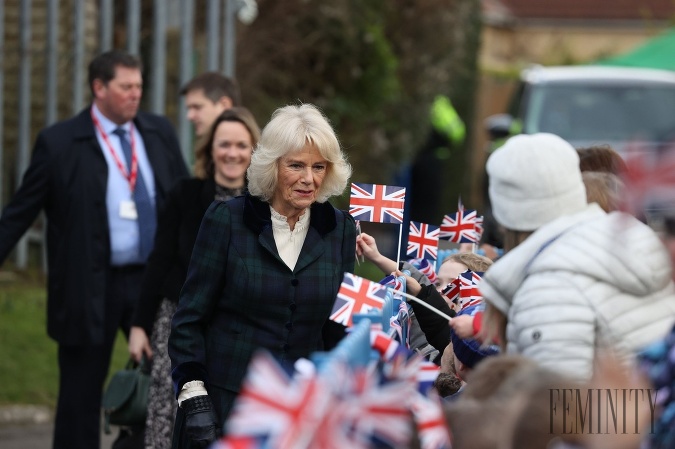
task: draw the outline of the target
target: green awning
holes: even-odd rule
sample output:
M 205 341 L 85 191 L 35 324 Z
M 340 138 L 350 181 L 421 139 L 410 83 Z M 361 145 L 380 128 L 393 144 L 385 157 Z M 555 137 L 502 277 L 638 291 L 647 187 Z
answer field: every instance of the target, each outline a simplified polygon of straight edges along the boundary
M 675 27 L 666 32 L 646 42 L 646 43 L 632 51 L 618 56 L 598 61 L 594 64 L 613 66 L 623 66 L 672 70 L 675 71 Z

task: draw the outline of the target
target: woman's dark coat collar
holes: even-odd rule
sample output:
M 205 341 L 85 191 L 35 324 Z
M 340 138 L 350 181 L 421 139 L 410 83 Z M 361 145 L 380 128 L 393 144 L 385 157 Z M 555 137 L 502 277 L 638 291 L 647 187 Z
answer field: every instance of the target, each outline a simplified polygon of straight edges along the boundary
M 272 225 L 270 207 L 269 203 L 263 201 L 247 193 L 244 197 L 244 206 L 243 217 L 245 225 L 258 234 L 266 227 Z M 317 230 L 322 236 L 336 228 L 336 215 L 333 206 L 327 202 L 321 203 L 315 202 L 311 207 L 310 226 Z

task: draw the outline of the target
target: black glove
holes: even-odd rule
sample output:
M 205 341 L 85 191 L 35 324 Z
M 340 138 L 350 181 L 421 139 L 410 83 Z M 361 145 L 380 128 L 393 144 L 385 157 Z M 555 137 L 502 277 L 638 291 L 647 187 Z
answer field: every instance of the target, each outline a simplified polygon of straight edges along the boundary
M 207 395 L 201 395 L 182 401 L 181 406 L 185 414 L 185 434 L 192 443 L 192 448 L 207 448 L 217 437 L 217 422 L 210 397 Z

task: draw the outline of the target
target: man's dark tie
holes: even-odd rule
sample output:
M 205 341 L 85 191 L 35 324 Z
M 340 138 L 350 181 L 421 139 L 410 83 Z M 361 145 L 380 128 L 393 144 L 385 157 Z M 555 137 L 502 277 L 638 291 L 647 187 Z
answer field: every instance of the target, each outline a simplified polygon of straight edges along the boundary
M 141 171 L 139 166 L 137 173 L 137 177 L 133 196 L 137 210 L 140 241 L 140 256 L 143 262 L 145 262 L 153 246 L 156 227 L 156 215 L 155 208 L 151 200 Z M 131 171 L 132 149 L 127 136 L 127 131 L 122 128 L 117 128 L 112 132 L 119 137 L 121 146 L 126 160 L 128 173 Z

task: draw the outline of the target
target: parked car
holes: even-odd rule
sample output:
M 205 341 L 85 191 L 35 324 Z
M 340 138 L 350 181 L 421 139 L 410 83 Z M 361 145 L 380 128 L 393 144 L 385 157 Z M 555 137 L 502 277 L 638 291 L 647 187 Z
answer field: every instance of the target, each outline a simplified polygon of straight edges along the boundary
M 609 144 L 621 154 L 629 143 L 638 142 L 646 148 L 672 141 L 675 137 L 675 72 L 653 69 L 601 66 L 575 66 L 551 67 L 533 66 L 522 72 L 519 86 L 516 90 L 507 113 L 489 117 L 485 122 L 492 140 L 501 139 L 511 134 L 524 133 L 550 132 L 559 135 L 576 147 L 604 144 Z

